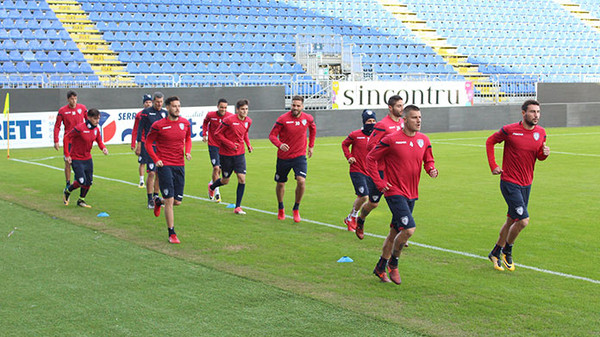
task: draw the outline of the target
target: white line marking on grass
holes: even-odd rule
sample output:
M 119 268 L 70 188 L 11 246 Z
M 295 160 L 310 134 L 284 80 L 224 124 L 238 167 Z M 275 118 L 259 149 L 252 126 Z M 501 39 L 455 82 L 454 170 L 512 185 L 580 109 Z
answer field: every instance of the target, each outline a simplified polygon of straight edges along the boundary
M 485 145 L 479 144 L 467 144 L 455 143 L 439 141 L 432 141 L 433 145 L 434 144 L 455 145 L 468 147 L 472 147 L 485 148 Z M 600 157 L 600 154 L 593 154 L 577 153 L 554 151 L 551 150 L 551 154 L 560 154 L 577 156 L 594 157 Z
M 590 282 L 596 284 L 600 284 L 600 280 L 593 279 L 549 270 L 515 263 L 515 265 L 523 268 L 547 274 Z M 487 257 L 465 252 L 448 249 L 410 241 L 410 244 L 416 246 L 453 254 L 484 260 L 488 260 Z M 347 231 L 346 227 L 335 225 L 313 220 L 306 219 L 302 219 L 303 222 L 310 223 L 318 225 Z M 32 165 L 35 165 L 48 168 L 59 171 L 63 171 L 64 168 L 61 168 L 39 163 L 12 158 L 10 160 Z M 95 178 L 121 183 L 137 187 L 138 184 L 118 179 L 116 179 L 94 175 Z M 244 209 L 275 216 L 277 215 L 277 213 L 249 207 L 244 207 Z M 210 199 L 204 198 L 186 194 L 183 196 L 193 199 L 212 202 Z M 386 239 L 386 236 L 365 232 L 364 235 L 376 238 Z M 286 218 L 291 219 L 293 218 L 287 214 Z

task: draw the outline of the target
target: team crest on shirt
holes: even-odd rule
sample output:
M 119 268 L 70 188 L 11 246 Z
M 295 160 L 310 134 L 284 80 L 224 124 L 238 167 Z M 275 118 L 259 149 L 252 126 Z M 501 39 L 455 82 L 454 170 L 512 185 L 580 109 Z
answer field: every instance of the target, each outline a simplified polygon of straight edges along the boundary
M 409 144 L 412 148 L 414 145 L 412 141 L 411 140 Z
M 245 128 L 248 128 L 248 122 L 245 122 Z
M 304 127 L 307 123 L 307 120 L 305 119 L 304 118 L 301 122 Z
M 524 210 L 522 206 L 520 206 L 515 209 L 515 210 L 518 215 L 523 215 L 523 212 Z
M 82 113 L 81 109 L 77 109 L 77 113 L 80 114 Z
M 94 135 L 97 136 L 98 129 L 96 127 L 94 130 Z
M 402 218 L 401 216 L 401 222 L 403 225 L 407 225 L 409 220 L 407 216 L 403 216 Z
M 533 133 L 533 137 L 535 141 L 538 141 L 540 137 L 540 134 L 538 132 L 534 132 L 536 133 Z
M 183 123 L 179 123 L 179 126 L 181 130 L 184 130 L 184 124 Z
M 417 142 L 418 145 L 421 149 L 424 145 L 424 143 L 423 139 L 418 139 Z

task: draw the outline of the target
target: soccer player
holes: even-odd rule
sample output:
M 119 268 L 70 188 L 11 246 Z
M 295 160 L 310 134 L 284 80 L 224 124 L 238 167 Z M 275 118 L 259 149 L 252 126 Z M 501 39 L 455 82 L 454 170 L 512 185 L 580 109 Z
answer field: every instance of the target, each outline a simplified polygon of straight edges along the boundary
M 159 120 L 152 124 L 151 129 L 146 138 L 145 146 L 148 153 L 157 167 L 158 179 L 163 200 L 157 196 L 154 200 L 154 216 L 160 216 L 161 207 L 164 203 L 166 221 L 169 235 L 169 242 L 175 244 L 180 243 L 174 228 L 174 206 L 180 205 L 183 198 L 185 181 L 185 164 L 184 157 L 188 160 L 192 160 L 191 149 L 191 127 L 188 120 L 179 116 L 181 105 L 178 96 L 173 96 L 166 99 L 165 103 L 168 113 L 167 117 Z
M 69 201 L 70 195 L 75 189 L 80 188 L 80 195 L 76 205 L 86 208 L 92 208 L 85 202 L 85 198 L 93 182 L 93 162 L 91 153 L 91 149 L 95 140 L 104 155 L 108 155 L 108 150 L 102 140 L 101 132 L 98 127 L 100 116 L 100 112 L 96 109 L 92 108 L 87 112 L 86 121 L 77 125 L 68 133 L 63 138 L 63 149 L 66 162 L 71 165 L 75 174 L 75 179 L 72 185 L 66 187 L 63 191 L 63 201 L 65 206 L 69 205 Z
M 218 100 L 217 107 L 217 111 L 208 112 L 203 122 L 202 131 L 203 129 L 203 142 L 208 142 L 209 155 L 213 168 L 211 180 L 208 184 L 209 186 L 219 178 L 221 169 L 220 168 L 221 166 L 219 154 L 219 146 L 214 136 L 215 133 L 219 127 L 223 119 L 234 114 L 227 111 L 228 103 L 226 99 L 222 98 Z M 209 198 L 217 202 L 221 202 L 221 198 L 219 188 L 217 187 L 214 192 L 212 198 L 209 190 Z
M 275 123 L 269 135 L 269 139 L 278 149 L 275 179 L 276 183 L 276 194 L 278 202 L 278 219 L 281 220 L 285 219 L 285 214 L 283 202 L 285 190 L 285 184 L 287 181 L 289 172 L 293 169 L 297 183 L 295 194 L 295 202 L 293 208 L 293 218 L 295 222 L 300 222 L 299 206 L 305 190 L 305 181 L 307 173 L 307 156 L 312 158 L 316 134 L 316 125 L 312 116 L 303 112 L 304 104 L 303 106 L 304 99 L 301 95 L 292 97 L 292 105 L 290 111 L 280 116 Z M 309 133 L 308 148 L 307 147 L 307 128 Z
M 151 106 L 142 110 L 136 139 L 137 145 L 135 152 L 141 159 L 140 163 L 146 164 L 147 172 L 148 173 L 146 182 L 147 198 L 147 206 L 150 210 L 154 208 L 154 198 L 158 195 L 159 185 L 156 176 L 156 166 L 146 150 L 145 140 L 153 123 L 164 118 L 167 114 L 166 110 L 162 108 L 163 104 L 164 96 L 161 92 L 154 92 Z
M 244 143 L 245 143 L 250 153 L 253 151 L 248 135 L 248 131 L 252 123 L 251 117 L 248 117 L 249 103 L 247 99 L 241 99 L 235 105 L 236 114 L 223 119 L 221 124 L 214 135 L 219 145 L 219 154 L 221 161 L 221 169 L 223 177 L 218 179 L 208 186 L 209 192 L 209 197 L 213 197 L 218 187 L 228 184 L 231 175 L 234 171 L 237 175 L 238 181 L 234 213 L 242 215 L 247 213 L 241 207 L 241 203 L 245 189 L 246 167 Z
M 367 170 L 377 188 L 383 192 L 392 215 L 389 234 L 384 241 L 381 256 L 373 272 L 383 282 L 393 282 L 400 285 L 401 281 L 398 269 L 398 260 L 402 249 L 407 241 L 413 234 L 416 226 L 412 214 L 415 203 L 418 198 L 418 188 L 422 166 L 432 179 L 438 177 L 438 171 L 435 167 L 430 140 L 427 136 L 419 132 L 421 128 L 421 111 L 414 105 L 405 106 L 403 113 L 404 125 L 403 129 L 382 138 L 373 150 L 367 154 Z M 384 178 L 381 178 L 378 168 L 380 163 L 384 164 Z M 386 266 L 389 271 L 389 278 L 386 272 Z
M 57 151 L 59 148 L 59 135 L 61 124 L 64 124 L 63 144 L 64 142 L 64 136 L 68 134 L 76 125 L 82 123 L 86 120 L 87 108 L 82 104 L 77 104 L 77 93 L 74 91 L 67 91 L 67 98 L 68 104 L 59 109 L 54 127 L 54 147 Z M 71 166 L 65 158 L 65 164 L 64 171 L 66 182 L 66 187 L 69 187 L 71 178 Z
M 401 130 L 404 124 L 404 120 L 402 119 L 403 105 L 403 99 L 398 95 L 393 95 L 388 100 L 388 115 L 378 122 L 375 125 L 367 146 L 367 151 L 372 150 L 384 136 Z M 370 213 L 374 209 L 378 206 L 382 193 L 377 188 L 372 181 L 367 180 L 367 184 L 369 191 L 369 199 L 362 207 L 358 218 L 355 232 L 356 236 L 361 240 L 364 238 L 364 225 L 366 218 Z M 380 162 L 378 169 L 381 178 L 383 178 L 384 170 L 384 163 Z
M 368 199 L 369 192 L 367 180 L 370 180 L 365 168 L 365 163 L 367 152 L 367 144 L 371 135 L 374 126 L 376 122 L 376 116 L 374 112 L 370 110 L 363 110 L 362 117 L 363 127 L 350 133 L 342 143 L 342 149 L 345 157 L 350 165 L 350 177 L 354 187 L 356 196 L 351 213 L 344 219 L 344 223 L 347 225 L 348 231 L 356 231 L 356 219 L 361 208 Z
M 501 192 L 508 206 L 507 218 L 500 230 L 498 241 L 488 257 L 493 263 L 495 269 L 503 271 L 505 266 L 510 272 L 515 270 L 512 254 L 513 245 L 518 235 L 529 224 L 529 216 L 527 208 L 536 160 L 544 160 L 550 155 L 550 149 L 546 144 L 546 133 L 544 128 L 538 125 L 541 114 L 539 101 L 531 100 L 526 100 L 522 106 L 522 121 L 504 126 L 497 132 L 491 135 L 486 142 L 486 150 L 489 165 L 493 175 L 500 175 L 500 186 Z M 502 168 L 496 163 L 494 151 L 494 144 L 504 142 Z
M 137 135 L 139 126 L 139 122 L 141 118 L 141 114 L 144 109 L 152 106 L 152 96 L 149 94 L 145 94 L 143 97 L 143 109 L 136 114 L 135 119 L 134 125 L 132 129 L 131 149 L 135 151 L 136 147 Z M 145 188 L 144 177 L 144 172 L 143 170 L 144 164 L 140 162 L 142 161 L 142 157 L 138 155 L 138 161 L 139 165 L 138 172 L 140 178 L 138 188 Z

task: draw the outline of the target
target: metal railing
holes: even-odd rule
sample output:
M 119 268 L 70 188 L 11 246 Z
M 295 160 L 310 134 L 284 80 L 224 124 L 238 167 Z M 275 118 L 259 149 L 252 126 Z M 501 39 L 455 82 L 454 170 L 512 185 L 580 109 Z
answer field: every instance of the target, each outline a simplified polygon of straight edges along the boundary
M 90 80 L 88 75 L 88 80 L 76 80 L 76 76 L 64 77 L 69 79 L 61 80 L 54 76 L 39 74 L 28 74 L 14 75 L 0 74 L 0 88 L 8 89 L 21 88 L 104 88 L 127 87 L 218 87 L 269 86 L 283 86 L 285 90 L 285 96 L 288 107 L 291 102 L 291 97 L 295 95 L 302 95 L 305 99 L 305 108 L 310 109 L 330 109 L 332 105 L 332 86 L 334 81 L 347 81 L 356 80 L 350 75 L 318 75 L 314 76 L 291 74 L 141 74 L 113 77 L 108 80 Z M 500 104 L 513 102 L 536 97 L 537 91 L 537 84 L 541 82 L 548 82 L 548 74 L 500 74 L 482 76 L 480 80 L 473 81 L 475 88 L 474 103 Z M 464 80 L 464 76 L 453 74 L 389 74 L 373 73 L 371 81 L 441 81 Z M 580 82 L 600 82 L 600 74 L 571 74 Z

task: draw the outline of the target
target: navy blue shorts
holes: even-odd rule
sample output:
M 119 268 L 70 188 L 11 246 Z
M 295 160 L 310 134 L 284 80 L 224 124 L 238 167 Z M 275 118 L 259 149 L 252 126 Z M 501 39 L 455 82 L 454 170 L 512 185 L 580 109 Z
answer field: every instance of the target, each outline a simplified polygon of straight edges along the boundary
M 88 186 L 92 185 L 93 179 L 93 163 L 92 158 L 88 160 L 72 160 L 71 166 L 75 174 L 75 180 L 79 182 L 80 185 L 84 186 Z
M 500 188 L 503 196 L 508 206 L 507 216 L 514 220 L 520 220 L 524 219 L 529 218 L 528 210 L 527 210 L 529 195 L 530 195 L 531 185 L 526 186 L 522 186 L 512 183 L 501 180 L 500 183 Z
M 219 166 L 221 165 L 220 162 L 219 147 L 215 146 L 208 145 L 209 156 L 213 167 Z
M 392 213 L 392 219 L 390 227 L 394 228 L 398 231 L 405 229 L 415 228 L 416 226 L 412 213 L 415 203 L 416 199 L 409 199 L 403 196 L 399 195 L 395 195 L 393 196 L 385 197 L 389 208 Z
M 176 200 L 180 201 L 183 199 L 185 180 L 185 166 L 164 166 L 157 168 L 157 173 L 159 180 L 159 185 L 163 198 L 173 198 Z
M 283 159 L 277 158 L 275 178 L 275 182 L 287 183 L 289 171 L 293 169 L 295 177 L 300 176 L 306 179 L 307 173 L 307 161 L 306 156 L 300 156 L 295 158 L 289 159 Z
M 239 174 L 246 174 L 246 167 L 245 154 L 240 154 L 242 155 L 232 156 L 220 155 L 221 163 L 221 170 L 223 178 L 229 178 L 234 171 Z
M 370 177 L 362 173 L 358 172 L 350 172 L 350 177 L 355 190 L 355 194 L 360 197 L 366 196 L 369 195 L 369 190 L 367 180 L 370 180 Z
M 141 148 L 140 159 L 139 157 L 138 162 L 141 164 L 146 164 L 146 168 L 147 172 L 155 172 L 156 168 L 155 164 L 145 148 L 145 142 L 143 142 Z M 156 147 L 154 146 L 153 145 L 154 151 L 156 151 Z
M 369 201 L 373 203 L 379 203 L 380 200 L 383 193 L 379 191 L 377 187 L 373 181 L 371 177 L 367 177 L 367 186 L 369 191 L 368 193 L 369 197 Z M 383 171 L 378 171 L 381 179 L 383 179 L 384 175 Z

